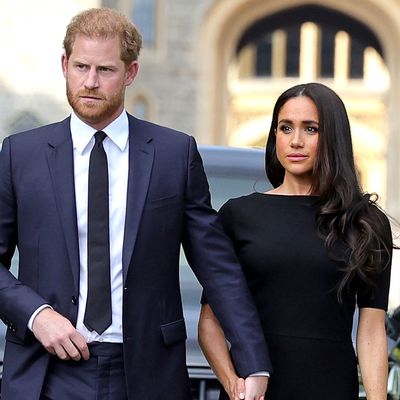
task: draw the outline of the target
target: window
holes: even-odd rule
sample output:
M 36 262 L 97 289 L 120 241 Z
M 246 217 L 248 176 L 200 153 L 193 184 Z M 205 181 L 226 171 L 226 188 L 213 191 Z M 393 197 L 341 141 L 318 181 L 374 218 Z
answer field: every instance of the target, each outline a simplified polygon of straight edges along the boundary
M 156 12 L 157 0 L 133 0 L 132 13 L 131 17 L 133 21 L 140 31 L 142 35 L 143 39 L 143 44 L 146 46 L 155 46 L 156 42 L 156 23 L 157 19 L 156 16 Z
M 104 0 L 102 1 L 102 5 L 103 7 L 114 8 L 118 8 L 118 0 Z
M 335 43 L 336 31 L 328 27 L 321 30 L 321 69 L 320 73 L 321 77 L 326 78 L 334 78 L 334 69 L 335 47 Z
M 154 115 L 153 111 L 150 105 L 148 97 L 145 94 L 141 93 L 140 94 L 136 94 L 132 99 L 130 103 L 131 104 L 130 111 L 134 116 L 140 119 L 150 120 Z
M 300 24 L 296 24 L 287 28 L 287 46 L 286 53 L 287 51 L 286 60 L 286 76 L 291 77 L 295 77 L 299 76 L 300 58 L 300 32 L 301 28 Z
M 272 33 L 269 33 L 258 43 L 256 53 L 256 76 L 271 76 L 272 70 Z
M 350 52 L 351 56 L 350 69 L 350 77 L 353 79 L 358 79 L 363 78 L 364 68 L 364 55 L 365 47 L 361 42 L 354 38 L 351 42 L 351 50 Z

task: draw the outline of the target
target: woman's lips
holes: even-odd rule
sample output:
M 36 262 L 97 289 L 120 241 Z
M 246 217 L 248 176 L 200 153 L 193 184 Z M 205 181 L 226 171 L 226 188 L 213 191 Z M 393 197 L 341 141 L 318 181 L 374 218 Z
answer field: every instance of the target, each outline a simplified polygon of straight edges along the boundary
M 287 155 L 287 158 L 291 161 L 297 162 L 302 161 L 308 158 L 308 156 L 303 154 L 297 153 L 294 153 Z

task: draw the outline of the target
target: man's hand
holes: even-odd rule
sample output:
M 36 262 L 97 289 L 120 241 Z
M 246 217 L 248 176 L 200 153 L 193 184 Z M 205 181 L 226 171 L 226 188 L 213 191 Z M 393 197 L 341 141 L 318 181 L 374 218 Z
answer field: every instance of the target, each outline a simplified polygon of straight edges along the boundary
M 267 389 L 268 381 L 268 377 L 262 376 L 250 376 L 245 379 L 245 395 L 244 400 L 265 400 L 265 394 Z
M 45 308 L 39 312 L 33 321 L 32 330 L 35 336 L 48 352 L 59 357 L 60 359 L 65 360 L 71 359 L 77 361 L 81 359 L 88 360 L 90 355 L 88 347 L 85 339 L 73 326 L 70 321 L 57 312 L 50 308 Z

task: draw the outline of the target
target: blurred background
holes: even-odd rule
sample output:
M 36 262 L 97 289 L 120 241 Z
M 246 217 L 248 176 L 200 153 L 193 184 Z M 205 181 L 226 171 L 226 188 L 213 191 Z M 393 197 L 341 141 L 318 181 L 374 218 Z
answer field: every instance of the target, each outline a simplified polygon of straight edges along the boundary
M 74 14 L 86 8 L 104 6 L 118 9 L 130 17 L 143 34 L 144 46 L 140 58 L 139 76 L 127 92 L 126 109 L 135 115 L 194 135 L 200 144 L 246 147 L 264 147 L 275 100 L 282 91 L 298 83 L 317 81 L 328 85 L 343 98 L 351 120 L 356 160 L 364 190 L 376 192 L 381 196 L 380 204 L 396 219 L 400 220 L 400 65 L 400 0 L 98 0 L 0 0 L 0 141 L 9 134 L 62 119 L 71 112 L 65 97 L 65 84 L 61 69 L 62 43 L 66 26 Z M 396 252 L 393 270 L 390 303 L 392 308 L 400 304 L 400 275 L 399 256 Z

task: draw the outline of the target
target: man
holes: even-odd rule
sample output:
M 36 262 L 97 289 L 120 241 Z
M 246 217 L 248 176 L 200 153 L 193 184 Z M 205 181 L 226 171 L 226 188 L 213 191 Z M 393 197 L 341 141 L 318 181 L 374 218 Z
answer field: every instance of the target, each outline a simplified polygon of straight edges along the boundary
M 232 354 L 241 377 L 270 370 L 264 338 L 240 268 L 211 208 L 207 182 L 194 139 L 184 134 L 134 118 L 124 110 L 124 89 L 133 82 L 138 72 L 138 55 L 141 45 L 141 36 L 126 18 L 113 9 L 90 9 L 77 15 L 67 28 L 62 63 L 72 115 L 63 121 L 4 139 L 0 160 L 0 315 L 8 326 L 2 387 L 2 400 L 92 400 L 97 399 L 128 400 L 191 399 L 185 361 L 185 331 L 179 287 L 179 250 L 182 243 L 190 264 L 202 284 L 232 346 Z M 246 399 L 258 399 L 266 388 L 267 378 L 250 376 L 246 380 Z M 20 262 L 18 280 L 7 271 L 16 245 L 19 250 Z

